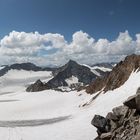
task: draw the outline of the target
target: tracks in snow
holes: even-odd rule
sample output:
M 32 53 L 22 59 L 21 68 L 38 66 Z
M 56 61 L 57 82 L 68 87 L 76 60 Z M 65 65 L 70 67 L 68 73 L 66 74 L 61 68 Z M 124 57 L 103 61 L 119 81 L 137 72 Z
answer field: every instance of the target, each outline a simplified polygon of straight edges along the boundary
M 0 121 L 0 127 L 6 127 L 10 128 L 11 126 L 11 128 L 20 127 L 32 127 L 44 125 L 48 125 L 56 123 L 67 120 L 71 118 L 70 114 L 69 116 L 64 116 L 55 118 L 47 119 L 42 119 L 28 120 L 22 120 L 8 121 Z

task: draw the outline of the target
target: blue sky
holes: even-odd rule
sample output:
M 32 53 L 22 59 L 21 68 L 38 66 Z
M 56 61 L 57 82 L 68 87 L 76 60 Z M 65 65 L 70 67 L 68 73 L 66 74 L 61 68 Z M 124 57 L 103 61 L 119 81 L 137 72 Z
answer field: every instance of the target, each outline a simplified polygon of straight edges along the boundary
M 123 31 L 128 30 L 130 34 L 134 36 L 135 33 L 140 32 L 140 27 L 139 29 L 140 21 L 139 15 L 140 13 L 140 0 L 0 0 L 0 36 L 2 37 L 12 31 L 12 30 L 29 32 L 36 31 L 43 33 L 49 32 L 54 33 L 59 33 L 64 35 L 67 40 L 71 40 L 72 34 L 76 31 L 82 30 L 97 39 L 100 38 L 107 38 L 111 40 L 116 38 L 119 32 Z
M 30 61 L 39 65 L 60 65 L 65 63 L 70 59 L 76 60 L 80 63 L 93 64 L 102 62 L 119 61 L 127 55 L 140 52 L 140 17 L 139 19 L 140 11 L 140 0 L 0 0 L 0 64 L 9 64 L 19 62 L 23 62 Z

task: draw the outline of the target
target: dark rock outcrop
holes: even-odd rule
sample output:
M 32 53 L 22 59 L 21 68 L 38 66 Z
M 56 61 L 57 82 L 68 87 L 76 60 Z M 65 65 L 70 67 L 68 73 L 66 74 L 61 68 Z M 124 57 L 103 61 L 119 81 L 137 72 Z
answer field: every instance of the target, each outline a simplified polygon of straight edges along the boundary
M 97 115 L 96 114 L 91 123 L 93 125 L 97 128 L 98 137 L 94 140 L 139 140 L 140 136 L 140 112 L 139 105 L 140 107 L 140 102 L 135 102 L 140 100 L 139 91 L 140 90 L 138 90 L 136 95 L 129 98 L 125 101 L 123 106 L 120 106 L 113 109 L 111 113 L 110 111 L 105 118 L 101 116 L 99 117 L 104 119 L 95 119 Z M 104 131 L 99 131 L 102 129 L 100 129 L 102 126 L 103 130 Z M 106 130 L 105 128 L 110 128 Z M 104 123 L 107 122 L 109 123 Z
M 55 74 L 56 76 L 47 83 L 50 86 L 48 87 L 55 88 L 56 88 L 60 86 L 67 86 L 67 82 L 66 84 L 65 80 L 73 76 L 77 77 L 78 78 L 78 82 L 80 82 L 84 84 L 85 85 L 89 84 L 91 82 L 96 79 L 97 75 L 93 74 L 90 69 L 82 65 L 80 65 L 74 61 L 70 60 L 65 66 L 62 66 L 64 67 L 58 70 L 60 71 L 55 72 Z
M 97 128 L 98 129 L 97 132 L 99 136 L 100 134 L 109 132 L 110 128 L 108 119 L 105 118 L 99 115 L 95 115 L 91 123 L 91 124 Z
M 30 85 L 26 90 L 28 92 L 32 92 L 41 91 L 47 88 L 47 87 L 41 80 L 37 80 L 35 83 Z
M 98 78 L 94 81 L 87 87 L 86 86 L 86 91 L 91 94 L 103 89 L 104 91 L 105 92 L 109 90 L 113 90 L 119 87 L 125 83 L 125 81 L 127 81 L 129 77 L 133 70 L 134 71 L 139 70 L 140 66 L 140 55 L 138 55 L 132 54 L 134 55 L 127 56 L 124 61 L 122 61 L 115 66 L 110 73 L 104 76 L 105 77 L 100 77 Z

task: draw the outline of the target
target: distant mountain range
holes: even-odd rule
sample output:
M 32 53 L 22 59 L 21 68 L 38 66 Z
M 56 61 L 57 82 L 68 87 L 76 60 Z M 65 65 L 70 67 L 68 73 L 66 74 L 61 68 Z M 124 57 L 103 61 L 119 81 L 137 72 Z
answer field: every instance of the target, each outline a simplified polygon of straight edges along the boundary
M 17 70 L 36 71 L 51 71 L 54 77 L 49 81 L 46 83 L 44 83 L 38 79 L 34 84 L 30 85 L 27 89 L 27 91 L 38 91 L 48 89 L 55 89 L 59 90 L 63 87 L 68 87 L 71 89 L 77 89 L 82 86 L 85 86 L 91 83 L 97 79 L 99 77 L 101 77 L 109 73 L 113 67 L 113 65 L 112 64 L 104 63 L 93 65 L 92 67 L 87 65 L 82 64 L 82 65 L 72 60 L 71 59 L 68 63 L 63 66 L 57 68 L 45 67 L 36 66 L 35 64 L 31 63 L 18 63 L 10 65 L 5 65 L 0 67 L 0 76 L 1 76 L 5 75 L 8 71 L 13 70 Z M 38 88 L 35 88 L 36 87 Z
M 30 63 L 14 63 L 16 64 L 8 65 L 4 65 L 0 67 L 0 76 L 1 76 L 5 75 L 8 71 L 13 69 L 15 70 L 19 70 L 34 71 L 54 71 L 56 68 L 45 67 L 45 68 L 34 65 L 36 64 Z

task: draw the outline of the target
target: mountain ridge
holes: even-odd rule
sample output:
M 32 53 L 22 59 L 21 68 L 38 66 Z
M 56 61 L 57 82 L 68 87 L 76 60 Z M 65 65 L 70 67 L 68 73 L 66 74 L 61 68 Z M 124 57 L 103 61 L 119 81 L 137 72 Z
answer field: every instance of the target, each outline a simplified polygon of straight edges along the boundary
M 107 92 L 109 90 L 113 90 L 119 87 L 124 84 L 124 83 L 129 77 L 132 71 L 135 71 L 140 68 L 140 55 L 133 54 L 128 56 L 123 60 L 125 61 L 121 61 L 114 67 L 113 67 L 112 71 L 108 73 L 108 74 L 103 77 L 100 77 L 98 78 L 92 83 L 87 87 L 86 88 L 86 92 L 92 94 L 98 91 L 103 90 L 105 92 Z

